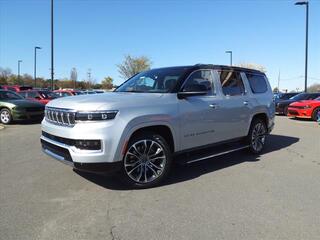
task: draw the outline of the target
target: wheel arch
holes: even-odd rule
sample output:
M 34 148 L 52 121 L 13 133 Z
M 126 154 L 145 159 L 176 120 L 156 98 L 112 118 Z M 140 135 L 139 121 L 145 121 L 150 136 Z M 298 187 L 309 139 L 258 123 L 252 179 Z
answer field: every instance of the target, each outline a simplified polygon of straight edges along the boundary
M 157 134 L 161 136 L 165 139 L 169 146 L 172 153 L 176 150 L 175 145 L 174 136 L 172 130 L 168 125 L 164 124 L 155 124 L 157 125 L 153 125 L 143 126 L 136 129 L 127 137 L 128 141 L 134 137 L 141 134 L 145 132 L 152 132 Z

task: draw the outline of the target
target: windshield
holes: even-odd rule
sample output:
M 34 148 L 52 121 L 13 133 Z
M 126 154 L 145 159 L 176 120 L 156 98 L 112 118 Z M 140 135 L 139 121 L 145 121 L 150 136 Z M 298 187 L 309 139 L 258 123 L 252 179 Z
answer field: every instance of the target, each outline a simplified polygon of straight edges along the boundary
M 56 93 L 51 92 L 47 91 L 40 91 L 39 93 L 42 97 L 46 99 L 49 98 L 57 98 L 58 97 Z
M 0 100 L 13 100 L 18 99 L 22 99 L 24 98 L 19 95 L 13 92 L 5 91 L 0 91 Z
M 168 68 L 156 69 L 143 72 L 136 75 L 131 78 L 116 89 L 116 92 L 132 92 L 153 93 L 165 93 L 172 92 L 181 76 L 183 76 L 188 69 L 184 67 L 175 67 L 173 68 Z
M 290 100 L 306 100 L 309 96 L 309 94 L 303 93 L 296 95 L 290 98 Z

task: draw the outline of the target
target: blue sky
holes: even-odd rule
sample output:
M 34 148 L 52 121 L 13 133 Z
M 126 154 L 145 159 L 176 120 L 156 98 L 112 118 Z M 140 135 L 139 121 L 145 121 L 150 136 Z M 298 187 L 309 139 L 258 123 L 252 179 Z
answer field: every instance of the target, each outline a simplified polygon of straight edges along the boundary
M 197 0 L 125 0 L 112 1 L 108 0 L 55 0 L 55 74 L 57 78 L 69 77 L 71 68 L 76 67 L 78 71 L 78 80 L 87 79 L 87 69 L 91 68 L 92 78 L 99 82 L 106 76 L 112 76 L 117 84 L 123 82 L 117 71 L 116 64 L 121 63 L 125 54 L 136 56 L 144 55 L 150 57 L 154 67 L 202 63 L 229 64 L 229 57 L 224 50 L 232 50 L 235 64 L 242 62 L 258 63 L 265 66 L 272 86 L 276 86 L 279 70 L 281 71 L 280 89 L 303 89 L 305 32 L 305 6 L 294 6 L 294 0 Z M 0 67 L 10 67 L 13 72 L 17 72 L 17 59 L 23 59 L 21 72 L 33 75 L 33 49 L 36 45 L 44 48 L 38 52 L 38 75 L 50 79 L 50 0 L 0 0 Z M 309 57 L 309 83 L 320 83 L 320 0 L 310 0 Z

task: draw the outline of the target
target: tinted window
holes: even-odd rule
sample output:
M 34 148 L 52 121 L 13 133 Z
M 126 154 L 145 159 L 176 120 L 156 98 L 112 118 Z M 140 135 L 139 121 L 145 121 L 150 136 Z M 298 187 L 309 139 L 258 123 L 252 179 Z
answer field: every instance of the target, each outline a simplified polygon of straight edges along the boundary
M 207 91 L 210 96 L 213 92 L 214 87 L 213 86 L 213 80 L 212 71 L 210 70 L 198 70 L 194 72 L 188 77 L 184 86 L 183 89 L 184 92 L 188 92 Z
M 18 99 L 22 99 L 22 97 L 14 92 L 6 91 L 0 91 L 0 99 L 3 100 L 11 100 Z
M 242 95 L 245 93 L 245 89 L 242 81 L 241 76 L 239 72 L 223 70 L 224 71 L 219 71 L 220 76 L 220 80 L 223 92 L 226 96 L 231 96 Z
M 292 100 L 300 101 L 303 100 L 311 100 L 317 98 L 319 95 L 320 97 L 320 94 L 315 94 L 305 93 L 301 93 L 297 95 L 294 95 L 296 96 L 289 98 Z
M 34 98 L 39 97 L 39 94 L 37 92 L 31 91 L 29 92 L 27 92 L 28 97 L 30 98 Z
M 267 86 L 265 77 L 262 75 L 247 73 L 246 74 L 247 78 L 249 82 L 251 89 L 253 93 L 265 93 L 267 90 Z
M 25 92 L 19 92 L 19 94 L 25 98 L 27 97 L 27 93 Z

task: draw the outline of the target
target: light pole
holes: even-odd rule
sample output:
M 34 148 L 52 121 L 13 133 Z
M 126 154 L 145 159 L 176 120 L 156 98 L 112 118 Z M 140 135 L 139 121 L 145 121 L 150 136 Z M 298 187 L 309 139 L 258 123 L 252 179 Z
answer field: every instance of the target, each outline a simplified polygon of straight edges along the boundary
M 232 66 L 232 51 L 228 51 L 224 52 L 230 54 L 230 66 Z
M 20 64 L 22 61 L 23 60 L 18 60 L 18 80 L 20 80 Z
M 306 32 L 305 55 L 305 92 L 307 92 L 307 83 L 308 65 L 308 30 L 309 12 L 309 2 L 307 1 L 299 1 L 294 4 L 296 5 L 305 5 L 306 7 Z
M 35 88 L 36 86 L 36 70 L 37 56 L 37 49 L 41 49 L 41 47 L 36 47 L 38 46 L 34 47 L 34 74 Z
M 53 24 L 54 11 L 53 6 L 54 8 L 53 1 L 54 0 L 51 0 L 51 89 L 53 92 L 54 88 L 54 34 L 53 36 L 54 32 L 54 22 Z

